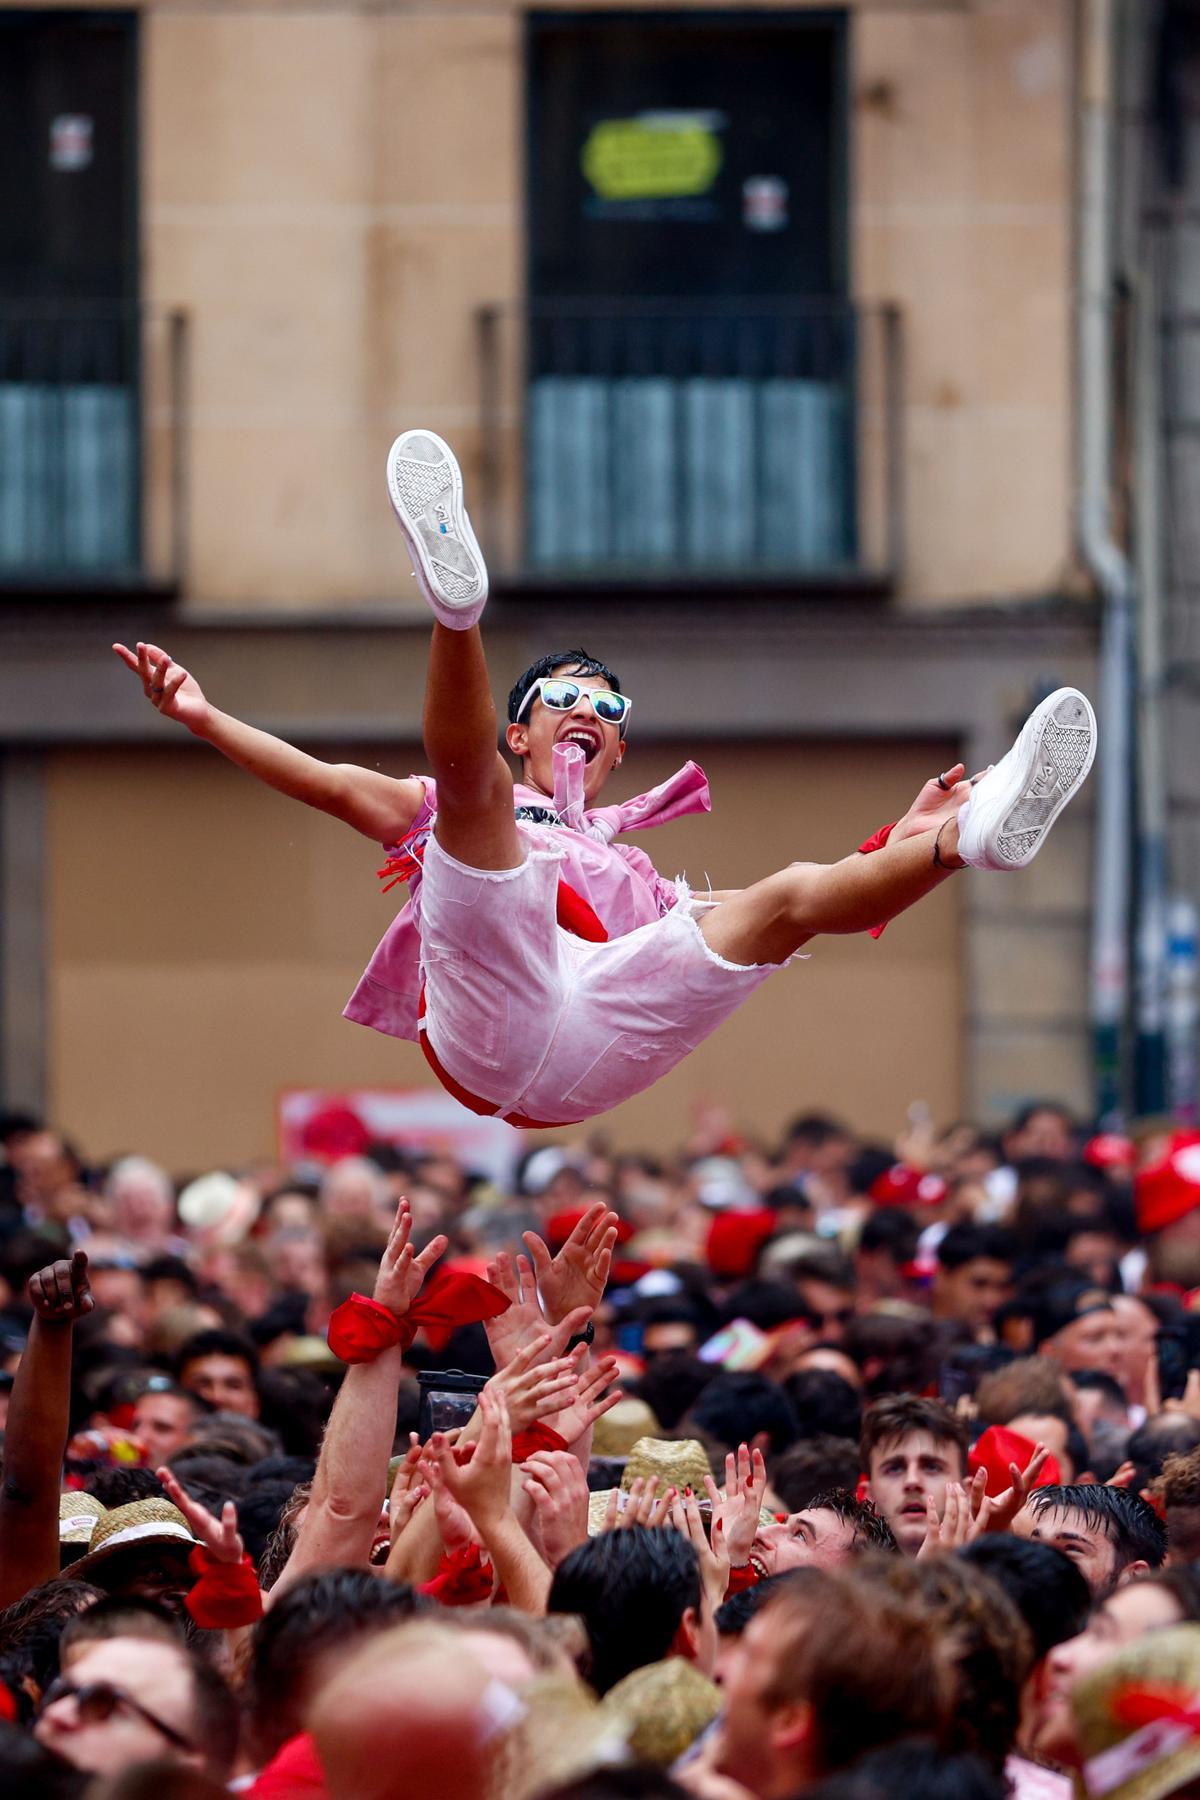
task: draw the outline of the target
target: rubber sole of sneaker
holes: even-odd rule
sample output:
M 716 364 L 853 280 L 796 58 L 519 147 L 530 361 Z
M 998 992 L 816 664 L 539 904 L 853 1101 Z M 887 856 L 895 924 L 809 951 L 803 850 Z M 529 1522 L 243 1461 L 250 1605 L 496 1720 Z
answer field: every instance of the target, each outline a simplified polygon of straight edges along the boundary
M 1049 696 L 1032 714 L 1022 732 L 1024 755 L 1016 766 L 1016 791 L 991 836 L 997 854 L 1009 868 L 1021 869 L 1036 855 L 1047 832 L 1085 780 L 1094 760 L 1098 726 L 1089 700 L 1075 689 L 1062 689 Z
M 435 613 L 452 616 L 481 613 L 488 592 L 487 569 L 465 509 L 461 471 L 449 446 L 433 432 L 421 428 L 403 433 L 392 445 L 387 462 L 388 495 L 410 551 L 418 584 Z

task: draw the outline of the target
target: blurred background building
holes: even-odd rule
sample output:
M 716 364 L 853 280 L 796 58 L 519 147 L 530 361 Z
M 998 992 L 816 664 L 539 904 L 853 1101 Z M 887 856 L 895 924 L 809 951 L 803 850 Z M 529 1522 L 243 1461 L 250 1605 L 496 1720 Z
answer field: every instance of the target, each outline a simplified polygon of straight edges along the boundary
M 1187 1105 L 1189 917 L 1168 904 L 1198 873 L 1194 604 L 1200 378 L 1190 4 L 1104 0 L 868 0 L 844 6 L 520 6 L 513 0 L 423 0 L 374 6 L 166 0 L 134 10 L 0 7 L 0 1092 L 69 1122 L 99 1155 L 133 1143 L 178 1165 L 269 1149 L 276 1092 L 290 1086 L 424 1083 L 420 1056 L 339 1020 L 339 1009 L 389 915 L 371 846 L 251 785 L 155 716 L 107 649 L 114 637 L 166 644 L 215 701 L 318 752 L 406 773 L 417 767 L 426 627 L 385 498 L 382 459 L 397 430 L 424 422 L 456 444 L 495 581 L 486 628 L 498 692 L 543 649 L 582 643 L 614 664 L 636 702 L 628 792 L 694 755 L 713 780 L 715 815 L 645 840 L 662 869 L 736 886 L 794 858 L 843 855 L 958 756 L 979 768 L 1052 685 L 1103 681 L 1108 761 L 1027 877 L 954 882 L 882 939 L 822 942 L 669 1080 L 610 1121 L 619 1142 L 677 1139 L 694 1104 L 714 1096 L 765 1129 L 803 1102 L 886 1132 L 919 1097 L 939 1116 L 999 1113 L 1044 1092 L 1078 1106 L 1163 1102 L 1167 1070 Z M 1157 697 L 1177 707 L 1165 756 Z M 1134 915 L 1134 869 L 1153 876 Z M 1141 986 L 1125 977 L 1136 937 Z

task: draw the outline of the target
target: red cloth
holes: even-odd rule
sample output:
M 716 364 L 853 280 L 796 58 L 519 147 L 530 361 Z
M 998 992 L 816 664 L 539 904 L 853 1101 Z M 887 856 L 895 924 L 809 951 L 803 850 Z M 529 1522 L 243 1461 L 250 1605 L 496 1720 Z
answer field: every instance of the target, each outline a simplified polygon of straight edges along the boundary
M 470 1274 L 442 1272 L 433 1278 L 405 1316 L 399 1320 L 387 1306 L 356 1293 L 334 1310 L 329 1322 L 328 1343 L 336 1356 L 348 1363 L 373 1361 L 383 1350 L 398 1344 L 405 1350 L 411 1345 L 419 1328 L 424 1328 L 434 1349 L 443 1348 L 457 1327 L 498 1316 L 507 1310 L 511 1301 L 495 1286 Z
M 442 1556 L 436 1576 L 417 1590 L 445 1606 L 460 1606 L 483 1603 L 491 1598 L 494 1578 L 492 1563 L 484 1561 L 479 1545 L 472 1543 Z
M 247 1793 L 249 1800 L 328 1800 L 328 1786 L 312 1738 L 308 1733 L 289 1739 L 259 1774 Z
M 1177 1132 L 1171 1139 L 1166 1152 L 1158 1161 L 1145 1167 L 1136 1177 L 1134 1185 L 1137 1229 L 1143 1235 L 1154 1233 L 1182 1219 L 1200 1203 L 1200 1132 Z
M 562 1436 L 540 1420 L 527 1429 L 516 1434 L 512 1440 L 512 1461 L 515 1466 L 524 1462 L 535 1453 L 550 1451 L 565 1451 L 570 1447 Z
M 869 854 L 882 848 L 888 841 L 897 821 L 880 828 L 859 846 L 859 854 Z M 870 935 L 877 940 L 886 928 L 887 921 L 870 929 Z
M 0 1721 L 7 1721 L 16 1722 L 18 1714 L 15 1698 L 6 1683 L 0 1681 Z
M 869 1198 L 878 1205 L 937 1205 L 946 1197 L 947 1185 L 941 1177 L 918 1171 L 898 1162 L 876 1179 L 868 1190 Z
M 253 1563 L 249 1555 L 244 1555 L 238 1564 L 221 1563 L 203 1546 L 199 1546 L 190 1553 L 189 1566 L 198 1579 L 186 1597 L 185 1607 L 199 1627 L 211 1629 L 228 1629 L 255 1624 L 263 1615 L 262 1597 Z
M 705 1254 L 712 1272 L 721 1278 L 740 1279 L 751 1274 L 763 1246 L 776 1230 L 778 1221 L 774 1212 L 768 1208 L 744 1211 L 731 1210 L 718 1214 L 709 1229 Z
M 731 1568 L 725 1597 L 729 1598 L 757 1585 L 763 1578 L 755 1566 L 750 1562 L 739 1568 Z
M 990 1426 L 978 1439 L 968 1455 L 968 1473 L 973 1476 L 981 1468 L 986 1468 L 988 1477 L 985 1491 L 988 1497 L 994 1498 L 1009 1490 L 1013 1484 L 1009 1465 L 1014 1464 L 1024 1473 L 1036 1447 L 1030 1439 L 1003 1426 Z M 1060 1468 L 1052 1454 L 1047 1459 L 1033 1487 L 1058 1486 L 1062 1479 Z

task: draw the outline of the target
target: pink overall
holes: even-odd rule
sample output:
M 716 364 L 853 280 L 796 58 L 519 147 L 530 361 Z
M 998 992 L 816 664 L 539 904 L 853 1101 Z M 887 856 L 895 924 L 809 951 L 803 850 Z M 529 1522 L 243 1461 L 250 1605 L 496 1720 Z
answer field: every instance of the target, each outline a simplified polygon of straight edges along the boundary
M 410 882 L 410 899 L 387 930 L 345 1009 L 345 1016 L 382 1032 L 416 1041 L 422 1031 L 437 1071 L 474 1109 L 544 1126 L 571 1124 L 602 1113 L 656 1082 L 724 1021 L 778 966 L 731 964 L 708 949 L 693 912 L 704 905 L 681 881 L 666 883 L 640 849 L 612 843 L 613 836 L 710 808 L 708 783 L 694 762 L 634 801 L 584 812 L 582 797 L 583 756 L 576 746 L 555 747 L 555 801 L 520 785 L 514 791 L 525 861 L 510 871 L 478 871 L 445 854 L 433 834 L 436 788 L 426 779 L 424 806 L 402 844 L 390 848 L 392 871 Z M 564 882 L 595 912 L 608 938 L 591 942 L 559 924 L 559 882 Z

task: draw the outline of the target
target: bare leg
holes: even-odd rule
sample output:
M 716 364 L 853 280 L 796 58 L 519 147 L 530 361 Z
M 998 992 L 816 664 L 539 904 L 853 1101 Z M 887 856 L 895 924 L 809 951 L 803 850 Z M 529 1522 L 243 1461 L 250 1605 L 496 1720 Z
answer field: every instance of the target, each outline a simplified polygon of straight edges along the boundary
M 479 627 L 456 631 L 436 622 L 434 626 L 426 688 L 423 728 L 425 750 L 438 788 L 435 837 L 447 854 L 476 869 L 501 870 L 519 867 L 524 859 L 514 815 L 512 775 L 497 748 L 497 721 Z
M 817 934 L 858 934 L 901 912 L 942 884 L 961 864 L 956 856 L 957 828 L 953 818 L 934 829 L 866 855 L 856 853 L 832 865 L 795 864 L 728 898 L 698 922 L 709 947 L 729 961 L 745 964 L 781 962 Z M 933 859 L 937 843 L 939 862 Z

